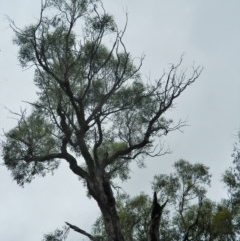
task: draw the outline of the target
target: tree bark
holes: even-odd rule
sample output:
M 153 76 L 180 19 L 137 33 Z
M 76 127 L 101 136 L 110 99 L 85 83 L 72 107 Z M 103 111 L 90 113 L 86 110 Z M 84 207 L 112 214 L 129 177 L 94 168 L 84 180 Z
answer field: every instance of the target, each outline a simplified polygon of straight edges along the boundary
M 90 178 L 87 183 L 89 192 L 97 202 L 103 216 L 104 223 L 108 241 L 124 241 L 124 238 L 122 234 L 118 215 L 116 209 L 115 203 L 115 199 L 113 193 L 110 182 L 106 175 L 106 173 L 94 173 L 96 174 Z

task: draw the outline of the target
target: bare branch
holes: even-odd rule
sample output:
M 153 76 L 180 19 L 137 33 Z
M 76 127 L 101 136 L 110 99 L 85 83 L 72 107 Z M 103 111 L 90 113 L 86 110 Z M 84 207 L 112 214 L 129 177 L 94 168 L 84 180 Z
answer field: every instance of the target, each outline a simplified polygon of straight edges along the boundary
M 87 237 L 91 240 L 93 241 L 97 241 L 101 240 L 101 237 L 97 237 L 90 234 L 82 229 L 81 229 L 78 227 L 67 222 L 65 222 L 70 228 L 79 233 Z

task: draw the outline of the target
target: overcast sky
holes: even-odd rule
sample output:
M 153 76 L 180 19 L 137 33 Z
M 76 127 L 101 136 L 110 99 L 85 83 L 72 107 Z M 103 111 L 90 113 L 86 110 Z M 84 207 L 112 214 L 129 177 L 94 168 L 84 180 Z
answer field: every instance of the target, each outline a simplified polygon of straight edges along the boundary
M 125 19 L 125 11 L 129 14 L 128 28 L 124 39 L 127 47 L 133 56 L 146 55 L 142 70 L 143 76 L 149 76 L 153 79 L 160 76 L 169 63 L 176 63 L 184 52 L 184 62 L 187 66 L 202 65 L 204 70 L 201 76 L 178 100 L 170 114 L 175 120 L 182 119 L 187 119 L 188 127 L 183 128 L 183 132 L 173 132 L 164 142 L 172 151 L 172 155 L 146 160 L 147 168 L 142 170 L 134 168 L 132 173 L 133 177 L 128 183 L 124 185 L 124 189 L 134 194 L 144 191 L 151 194 L 150 183 L 154 174 L 171 171 L 172 164 L 179 159 L 183 158 L 191 162 L 201 162 L 210 167 L 210 171 L 213 175 L 212 189 L 209 194 L 211 198 L 217 200 L 224 195 L 223 186 L 220 182 L 222 173 L 232 162 L 231 155 L 240 125 L 240 22 L 240 0 L 165 0 L 141 0 L 103 0 L 104 7 L 114 15 L 119 25 L 123 27 Z M 43 234 L 63 225 L 67 221 L 89 231 L 98 213 L 98 208 L 94 201 L 85 197 L 86 191 L 76 177 L 68 170 L 67 165 L 63 164 L 60 169 L 56 171 L 55 175 L 37 179 L 23 189 L 13 182 L 9 173 L 4 166 L 0 166 L 0 239 L 7 241 L 40 241 Z M 16 122 L 7 109 L 18 111 L 25 105 L 22 101 L 26 100 L 30 101 L 36 99 L 33 83 L 33 69 L 22 71 L 17 60 L 17 48 L 12 43 L 13 34 L 8 25 L 6 15 L 10 16 L 18 26 L 22 27 L 36 20 L 40 9 L 40 0 L 9 0 L 0 2 L 0 29 L 1 33 L 0 44 L 0 120 L 1 134 L 14 126 Z M 72 235 L 69 240 L 76 241 L 76 236 Z M 79 240 L 85 240 L 82 236 Z

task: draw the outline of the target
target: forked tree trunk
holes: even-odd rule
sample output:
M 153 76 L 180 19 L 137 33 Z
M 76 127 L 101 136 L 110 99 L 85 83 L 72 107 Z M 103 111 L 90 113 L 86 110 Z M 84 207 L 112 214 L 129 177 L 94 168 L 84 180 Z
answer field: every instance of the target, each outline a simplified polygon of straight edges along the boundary
M 105 226 L 105 229 L 107 236 L 108 241 L 124 241 L 124 238 L 122 234 L 118 215 L 116 210 L 115 201 L 115 200 L 109 180 L 103 175 L 97 174 L 92 179 L 88 181 L 88 188 L 90 193 L 97 202 L 102 214 Z
M 157 195 L 155 191 L 154 194 L 152 206 L 151 219 L 148 232 L 148 241 L 159 241 L 160 239 L 160 223 L 162 215 L 163 210 L 166 205 L 168 201 L 167 201 L 162 205 L 159 204 L 157 199 Z

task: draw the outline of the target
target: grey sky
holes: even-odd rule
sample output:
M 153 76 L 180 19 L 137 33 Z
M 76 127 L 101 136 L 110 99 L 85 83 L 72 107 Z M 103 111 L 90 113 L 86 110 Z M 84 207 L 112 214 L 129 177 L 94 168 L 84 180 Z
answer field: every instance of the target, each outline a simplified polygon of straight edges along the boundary
M 124 189 L 134 194 L 144 191 L 151 193 L 150 182 L 155 173 L 169 172 L 174 161 L 183 158 L 192 162 L 202 162 L 210 167 L 213 174 L 213 187 L 209 194 L 211 198 L 217 199 L 224 195 L 223 186 L 219 182 L 221 178 L 221 174 L 231 163 L 231 155 L 236 136 L 240 126 L 240 91 L 240 0 L 192 0 L 152 0 L 144 1 L 130 0 L 103 0 L 105 8 L 114 15 L 120 26 L 124 25 L 126 9 L 129 15 L 129 21 L 125 39 L 126 46 L 133 56 L 146 55 L 142 72 L 144 77 L 158 78 L 170 63 L 176 63 L 184 52 L 184 66 L 201 65 L 205 68 L 199 80 L 184 93 L 178 100 L 170 114 L 175 120 L 182 119 L 187 119 L 189 126 L 184 128 L 182 132 L 174 132 L 165 140 L 166 146 L 171 148 L 173 154 L 159 158 L 147 160 L 147 168 L 142 170 L 133 169 L 133 177 L 128 184 L 124 184 Z M 55 175 L 37 179 L 23 189 L 17 186 L 11 179 L 10 174 L 4 167 L 0 165 L 0 234 L 1 240 L 11 241 L 16 240 L 26 241 L 41 240 L 43 234 L 62 226 L 65 221 L 69 221 L 89 231 L 92 224 L 98 212 L 95 202 L 84 197 L 86 192 L 76 177 L 68 169 L 64 163 Z M 13 34 L 4 15 L 9 15 L 21 27 L 36 20 L 40 9 L 40 1 L 24 0 L 9 0 L 0 2 L 0 29 L 1 33 L 0 44 L 0 127 L 6 131 L 16 123 L 5 107 L 18 112 L 20 107 L 25 105 L 22 100 L 35 100 L 35 89 L 33 85 L 33 70 L 22 71 L 17 61 L 17 48 L 12 43 Z

